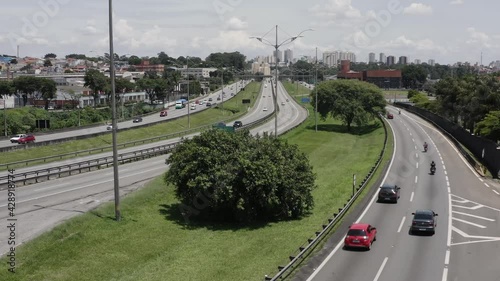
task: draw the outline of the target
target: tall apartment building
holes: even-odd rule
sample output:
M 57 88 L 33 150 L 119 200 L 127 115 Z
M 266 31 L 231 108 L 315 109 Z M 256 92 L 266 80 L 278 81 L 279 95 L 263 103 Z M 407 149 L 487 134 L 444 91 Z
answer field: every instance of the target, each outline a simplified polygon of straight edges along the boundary
M 369 57 L 368 62 L 371 63 L 375 63 L 376 61 L 375 57 L 375 53 L 371 52 L 370 54 L 369 52 Z
M 271 71 L 270 64 L 265 62 L 254 62 L 252 65 L 252 74 L 261 73 L 264 75 L 270 75 L 271 73 Z
M 284 62 L 288 64 L 288 63 L 292 63 L 293 61 L 293 51 L 290 49 L 288 49 L 284 51 Z
M 273 56 L 276 62 L 277 59 L 278 62 L 282 62 L 283 60 L 283 55 L 282 51 L 278 50 L 277 51 L 273 51 Z
M 416 59 L 415 58 L 414 63 L 417 65 L 421 64 L 421 60 L 420 59 Z
M 430 66 L 434 66 L 435 62 L 435 60 L 434 59 L 430 59 L 429 58 L 428 63 Z
M 348 60 L 352 62 L 356 62 L 356 56 L 354 53 L 350 52 L 335 51 L 333 52 L 324 52 L 323 55 L 323 63 L 329 66 L 330 67 L 337 67 L 340 63 L 340 61 L 344 60 Z
M 380 63 L 384 63 L 384 64 L 386 63 L 386 59 L 387 59 L 385 54 L 384 53 L 380 53 L 379 56 L 379 61 Z
M 387 56 L 386 63 L 386 65 L 390 66 L 395 64 L 395 57 L 393 56 Z
M 398 62 L 398 64 L 402 65 L 406 65 L 408 62 L 408 58 L 405 56 L 400 56 Z

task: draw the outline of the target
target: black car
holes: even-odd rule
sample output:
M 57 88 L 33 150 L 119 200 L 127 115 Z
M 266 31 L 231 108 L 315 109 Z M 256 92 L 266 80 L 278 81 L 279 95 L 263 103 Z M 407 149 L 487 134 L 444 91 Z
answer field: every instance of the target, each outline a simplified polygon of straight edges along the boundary
M 413 234 L 418 232 L 421 233 L 428 233 L 433 234 L 435 233 L 435 229 L 437 225 L 437 218 L 438 214 L 431 210 L 418 210 L 411 214 L 415 217 L 413 217 L 412 224 L 410 228 L 410 234 Z
M 243 125 L 241 121 L 235 121 L 233 125 L 234 128 L 239 128 L 243 126 Z
M 396 185 L 392 184 L 385 184 L 380 187 L 380 189 L 378 195 L 378 202 L 392 202 L 397 203 L 397 202 L 400 197 L 400 187 Z
M 138 123 L 143 121 L 142 117 L 137 117 L 133 119 L 133 123 Z
M 206 107 L 210 107 L 213 105 L 209 102 L 207 102 L 206 105 Z

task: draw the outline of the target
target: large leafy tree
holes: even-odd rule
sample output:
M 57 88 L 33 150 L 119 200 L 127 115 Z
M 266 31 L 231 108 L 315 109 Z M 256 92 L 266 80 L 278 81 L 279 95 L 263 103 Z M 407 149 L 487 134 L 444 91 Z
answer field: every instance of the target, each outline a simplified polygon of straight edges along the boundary
M 57 55 L 53 53 L 49 53 L 45 55 L 44 58 L 45 59 L 54 59 L 58 56 Z
M 359 126 L 366 124 L 370 120 L 376 117 L 384 108 L 386 104 L 382 91 L 375 85 L 357 80 L 331 80 L 320 83 L 317 87 L 318 105 L 318 112 L 323 120 L 329 116 L 340 119 L 346 126 L 349 132 L 353 123 Z M 315 104 L 316 93 L 314 90 L 311 94 L 313 104 Z
M 51 79 L 41 78 L 39 91 L 41 97 L 44 101 L 45 105 L 44 105 L 46 110 L 48 110 L 49 102 L 56 97 L 57 87 L 55 81 Z
M 137 87 L 142 90 L 146 93 L 148 97 L 151 102 L 155 100 L 156 100 L 155 89 L 157 85 L 156 81 L 159 79 L 143 78 L 137 81 Z
M 41 79 L 33 76 L 22 76 L 15 78 L 13 81 L 14 86 L 18 95 L 20 95 L 23 101 L 23 105 L 26 105 L 29 97 L 34 97 L 34 94 L 39 91 L 41 85 L 40 84 Z
M 420 65 L 407 65 L 403 67 L 402 72 L 402 81 L 403 87 L 411 89 L 418 89 L 422 87 L 425 82 L 427 78 L 427 73 L 425 69 Z
M 171 166 L 165 176 L 166 182 L 174 185 L 176 195 L 181 203 L 180 209 L 185 219 L 195 218 L 216 221 L 238 221 L 243 222 L 276 220 L 298 218 L 310 211 L 313 206 L 313 198 L 311 193 L 314 187 L 315 176 L 307 158 L 298 148 L 279 139 L 267 136 L 261 137 L 254 137 L 247 131 L 233 134 L 220 130 L 212 130 L 185 141 L 177 147 L 166 162 Z
M 107 84 L 105 75 L 99 71 L 95 69 L 88 69 L 84 77 L 84 86 L 90 88 L 92 91 L 92 95 L 94 99 L 94 109 L 97 105 L 97 103 L 99 98 L 100 92 L 105 90 Z
M 6 96 L 10 96 L 15 93 L 15 89 L 12 81 L 6 80 L 0 80 L 0 98 L 4 99 L 8 97 Z
M 476 132 L 480 135 L 490 139 L 494 141 L 499 141 L 500 139 L 500 111 L 490 111 L 482 121 L 478 122 Z

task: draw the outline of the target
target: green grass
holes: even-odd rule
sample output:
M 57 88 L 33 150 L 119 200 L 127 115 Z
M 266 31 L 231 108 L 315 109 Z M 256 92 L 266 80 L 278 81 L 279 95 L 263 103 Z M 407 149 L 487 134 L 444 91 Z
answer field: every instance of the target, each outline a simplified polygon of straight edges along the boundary
M 0 164 L 8 163 L 30 159 L 40 158 L 50 156 L 112 145 L 112 134 L 107 134 L 96 137 L 80 140 L 66 142 L 58 144 L 38 147 L 2 153 Z M 224 110 L 217 108 L 212 108 L 190 116 L 191 128 L 194 128 L 215 123 L 222 120 L 235 119 L 247 113 L 247 105 L 242 104 L 242 99 L 251 99 L 251 106 L 253 106 L 258 95 L 261 83 L 253 82 L 246 86 L 244 90 L 230 100 L 224 102 Z M 177 132 L 188 130 L 187 116 L 182 118 L 151 126 L 118 132 L 118 143 L 124 143 L 142 139 L 165 135 Z M 41 164 L 33 161 L 30 165 Z M 47 161 L 58 161 L 59 159 Z M 25 167 L 25 164 L 18 167 Z M 11 167 L 16 169 L 16 166 Z
M 315 206 L 312 214 L 300 220 L 245 226 L 230 224 L 208 225 L 186 225 L 175 206 L 177 202 L 171 186 L 165 186 L 161 178 L 154 179 L 147 187 L 128 196 L 122 200 L 123 222 L 112 221 L 114 204 L 108 203 L 90 213 L 84 214 L 57 227 L 53 230 L 20 247 L 17 252 L 18 261 L 16 274 L 10 274 L 5 270 L 0 271 L 0 280 L 170 280 L 262 280 L 265 274 L 275 274 L 277 266 L 288 263 L 288 256 L 296 253 L 299 246 L 304 245 L 326 221 L 349 197 L 352 190 L 352 174 L 364 177 L 379 155 L 384 139 L 383 128 L 374 125 L 363 128 L 354 128 L 352 133 L 348 133 L 337 121 L 330 119 L 319 123 L 320 131 L 314 132 L 314 118 L 312 114 L 305 123 L 282 137 L 291 143 L 296 144 L 307 154 L 317 175 L 318 188 L 313 191 Z M 0 263 L 6 266 L 5 257 Z

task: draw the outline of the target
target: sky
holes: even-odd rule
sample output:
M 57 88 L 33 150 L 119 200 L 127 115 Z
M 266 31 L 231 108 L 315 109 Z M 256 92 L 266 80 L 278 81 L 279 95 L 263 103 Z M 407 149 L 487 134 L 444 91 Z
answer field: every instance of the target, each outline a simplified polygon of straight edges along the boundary
M 280 50 L 292 49 L 296 58 L 307 56 L 321 56 L 323 52 L 340 50 L 354 52 L 358 61 L 367 61 L 369 52 L 375 53 L 377 60 L 380 52 L 397 57 L 406 55 L 411 63 L 416 59 L 427 62 L 430 58 L 441 64 L 452 64 L 456 62 L 481 62 L 481 52 L 484 64 L 500 59 L 500 31 L 495 23 L 500 9 L 500 1 L 488 0 L 282 0 L 113 0 L 113 40 L 115 53 L 122 55 L 155 56 L 162 51 L 172 57 L 195 56 L 204 59 L 211 53 L 238 51 L 250 59 L 260 56 L 271 55 L 276 44 L 276 25 Z M 74 53 L 97 56 L 109 53 L 109 1 L 101 0 L 24 0 L 4 2 L 0 11 L 0 54 L 16 55 L 18 45 L 20 57 L 30 56 L 41 57 L 48 53 L 54 53 L 59 57 Z M 303 36 L 290 43 L 289 39 L 300 34 Z M 251 36 L 262 37 L 265 44 L 259 41 Z

